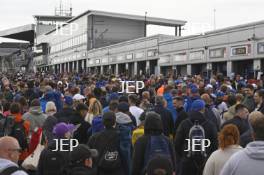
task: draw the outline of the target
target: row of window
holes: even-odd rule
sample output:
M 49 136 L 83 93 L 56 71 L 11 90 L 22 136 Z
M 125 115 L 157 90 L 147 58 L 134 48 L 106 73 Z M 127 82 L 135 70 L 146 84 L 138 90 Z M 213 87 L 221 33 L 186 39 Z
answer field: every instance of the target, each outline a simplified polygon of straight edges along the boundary
M 183 62 L 189 60 L 204 60 L 205 58 L 205 50 L 199 50 L 195 51 L 191 51 L 188 55 L 188 57 L 186 52 L 178 53 L 174 55 L 170 56 L 171 55 L 162 56 L 160 60 L 161 65 L 162 64 L 165 63 L 169 63 L 171 57 L 173 62 Z M 251 54 L 251 45 L 249 44 L 245 45 L 232 46 L 230 49 L 230 57 L 241 56 L 246 56 L 250 54 Z M 220 47 L 222 48 L 209 49 L 209 57 L 210 59 L 221 58 L 225 58 L 227 57 L 226 50 L 228 48 L 224 47 Z
M 65 41 L 59 44 L 51 46 L 50 54 L 51 53 L 53 53 L 62 51 L 62 50 L 70 48 L 84 43 L 87 43 L 87 33 L 83 34 L 78 36 Z

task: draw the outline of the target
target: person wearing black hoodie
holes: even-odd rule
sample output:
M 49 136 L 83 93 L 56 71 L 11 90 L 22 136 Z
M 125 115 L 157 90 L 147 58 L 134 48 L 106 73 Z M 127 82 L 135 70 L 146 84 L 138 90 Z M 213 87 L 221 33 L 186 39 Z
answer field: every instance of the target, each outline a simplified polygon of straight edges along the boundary
M 69 138 L 70 139 L 72 136 L 72 134 L 76 128 L 73 124 L 67 124 L 63 122 L 56 124 L 53 130 L 54 138 L 51 142 L 48 142 L 48 146 L 42 151 L 40 155 L 39 160 L 37 171 L 38 175 L 60 175 L 65 174 L 64 171 L 67 166 L 69 162 L 70 144 Z M 61 143 L 62 139 L 64 139 L 63 142 L 62 141 Z
M 171 112 L 167 109 L 166 108 L 166 101 L 163 96 L 158 96 L 155 98 L 155 102 L 156 104 L 154 108 L 154 112 L 158 113 L 161 117 L 162 122 L 163 126 L 163 132 L 165 136 L 172 138 L 174 136 L 175 132 L 174 127 L 174 123 L 173 118 Z
M 107 112 L 103 114 L 103 123 L 105 127 L 105 129 L 91 136 L 88 142 L 88 146 L 92 149 L 97 149 L 98 153 L 98 156 L 94 160 L 95 167 L 97 168 L 97 175 L 127 175 L 127 173 L 125 173 L 126 169 L 124 168 L 123 163 L 127 160 L 123 160 L 120 151 L 115 152 L 115 150 L 120 150 L 119 139 L 119 133 L 118 129 L 114 128 L 116 127 L 116 118 L 115 113 L 111 112 Z M 115 160 L 115 167 L 111 166 L 110 167 L 103 163 L 101 162 L 105 162 L 105 157 L 109 157 L 107 156 L 107 152 L 108 150 L 110 154 L 117 156 L 110 156 L 112 157 L 116 157 Z M 110 159 L 108 160 L 112 159 L 114 158 L 108 158 Z M 121 160 L 121 162 L 119 161 L 117 160 Z
M 196 100 L 192 103 L 191 110 L 188 114 L 189 118 L 184 120 L 180 125 L 176 133 L 175 142 L 175 149 L 177 161 L 179 164 L 177 175 L 202 175 L 204 165 L 206 161 L 206 158 L 198 157 L 198 159 L 197 159 L 193 157 L 188 157 L 188 151 L 184 151 L 184 150 L 188 150 L 188 140 L 185 139 L 190 139 L 189 136 L 190 130 L 193 126 L 196 121 L 203 127 L 205 135 L 205 139 L 209 139 L 210 141 L 210 146 L 206 148 L 206 153 L 208 158 L 214 150 L 215 151 L 218 147 L 217 135 L 217 131 L 215 126 L 210 120 L 206 119 L 205 114 L 204 116 L 205 108 L 205 102 L 202 100 Z
M 151 137 L 154 136 L 161 136 L 168 143 L 168 147 L 170 155 L 170 159 L 173 165 L 173 170 L 175 173 L 176 169 L 176 161 L 174 148 L 172 143 L 169 138 L 163 135 L 163 128 L 162 121 L 160 115 L 154 112 L 148 112 L 146 116 L 146 118 L 144 126 L 144 135 L 141 137 L 139 137 L 134 146 L 133 158 L 132 163 L 132 175 L 145 175 L 146 168 L 147 164 L 146 159 L 146 153 L 148 149 L 149 143 L 151 141 Z M 153 156 L 155 155 L 151 155 L 149 156 Z M 155 146 L 153 145 L 152 145 L 150 146 Z
M 90 123 L 85 121 L 85 117 L 88 111 L 88 108 L 86 104 L 80 103 L 76 106 L 76 114 L 75 118 L 72 123 L 76 125 L 79 125 L 78 129 L 76 130 L 74 134 L 74 138 L 77 139 L 80 144 L 86 144 L 88 142 L 90 135 L 88 133 L 89 128 L 91 127 Z
M 95 149 L 89 149 L 89 147 L 87 145 L 81 144 L 74 148 L 72 152 L 70 152 L 69 161 L 70 162 L 68 167 L 67 174 L 68 175 L 96 175 L 96 170 L 92 167 L 94 167 L 92 158 L 96 158 L 98 154 L 97 150 Z

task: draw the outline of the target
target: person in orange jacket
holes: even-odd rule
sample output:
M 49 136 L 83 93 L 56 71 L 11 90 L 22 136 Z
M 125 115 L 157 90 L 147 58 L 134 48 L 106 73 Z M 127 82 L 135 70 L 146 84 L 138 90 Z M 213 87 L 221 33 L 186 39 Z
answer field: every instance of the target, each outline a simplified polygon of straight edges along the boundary
M 16 136 L 12 134 L 14 134 L 14 127 L 13 125 L 11 129 L 10 136 L 11 136 L 15 137 L 18 141 L 22 140 L 24 141 L 26 146 L 22 151 L 19 158 L 19 162 L 21 162 L 29 155 L 28 146 L 28 137 L 30 126 L 30 122 L 28 121 L 24 121 L 22 118 L 22 116 L 19 103 L 12 103 L 10 107 L 10 111 L 11 115 L 10 117 L 12 117 L 14 122 L 14 125 L 22 122 L 23 124 L 24 129 L 25 133 L 25 138 L 16 138 Z M 23 147 L 21 144 L 21 142 L 19 142 L 20 146 Z

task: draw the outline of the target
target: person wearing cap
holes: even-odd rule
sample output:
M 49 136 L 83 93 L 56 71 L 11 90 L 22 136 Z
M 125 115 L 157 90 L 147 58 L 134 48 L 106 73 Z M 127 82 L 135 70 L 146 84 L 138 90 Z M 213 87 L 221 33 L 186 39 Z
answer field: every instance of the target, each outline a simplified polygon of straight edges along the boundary
M 84 103 L 85 98 L 86 97 L 80 94 L 75 94 L 73 97 L 74 103 Z
M 116 116 L 114 112 L 107 112 L 103 114 L 103 124 L 105 128 L 104 130 L 95 134 L 91 136 L 88 142 L 88 146 L 92 149 L 97 149 L 98 151 L 98 156 L 95 160 L 94 163 L 98 170 L 97 175 L 126 175 L 129 173 L 124 173 L 128 170 L 125 166 L 127 160 L 122 159 L 120 151 L 117 152 L 116 158 L 117 158 L 121 159 L 122 164 L 117 168 L 112 169 L 112 168 L 104 169 L 106 168 L 101 167 L 100 162 L 99 162 L 105 154 L 104 153 L 106 148 L 110 147 L 111 146 L 114 150 L 120 150 L 119 137 L 119 133 L 117 129 L 116 128 Z
M 53 115 L 58 119 L 58 123 L 59 122 L 71 123 L 71 122 L 75 117 L 76 113 L 72 106 L 73 106 L 73 100 L 71 96 L 64 96 L 63 104 L 63 108 L 60 112 L 59 110 L 56 114 Z
M 145 152 L 150 143 L 151 137 L 154 136 L 160 136 L 160 138 L 165 139 L 165 140 L 168 144 L 170 158 L 169 158 L 172 163 L 172 169 L 174 173 L 176 170 L 176 166 L 175 161 L 176 163 L 175 157 L 175 153 L 173 145 L 169 138 L 163 135 L 163 127 L 162 120 L 160 115 L 154 112 L 148 112 L 146 115 L 144 126 L 144 134 L 141 138 L 140 136 L 135 143 L 134 148 L 132 164 L 132 175 L 137 175 L 146 174 L 146 169 L 147 165 L 152 161 L 146 162 L 145 163 L 145 159 L 146 153 Z M 155 157 L 158 155 L 151 155 Z
M 68 165 L 70 148 L 70 143 L 69 139 L 71 139 L 74 131 L 76 130 L 76 126 L 72 124 L 67 124 L 63 122 L 59 122 L 61 123 L 56 124 L 53 129 L 54 139 L 50 142 L 47 143 L 47 147 L 42 151 L 40 155 L 39 160 L 37 171 L 38 171 L 38 175 L 51 175 L 49 174 L 55 175 L 59 175 L 63 174 L 64 167 Z M 63 141 L 62 143 L 62 139 L 68 139 Z M 63 150 L 60 149 L 62 148 Z
M 211 121 L 207 120 L 204 114 L 205 112 L 205 102 L 202 100 L 196 100 L 192 103 L 191 110 L 188 114 L 189 118 L 184 120 L 180 125 L 177 130 L 174 142 L 175 146 L 176 155 L 177 161 L 179 164 L 178 171 L 182 175 L 191 175 L 195 172 L 199 175 L 201 175 L 203 170 L 202 169 L 197 167 L 202 167 L 206 160 L 204 158 L 200 158 L 203 160 L 197 160 L 192 157 L 188 157 L 188 151 L 185 151 L 188 144 L 186 139 L 189 139 L 189 134 L 190 130 L 194 124 L 196 122 L 197 122 L 203 127 L 205 134 L 205 139 L 209 139 L 211 144 L 210 145 L 210 146 L 206 148 L 206 152 L 207 156 L 211 156 L 209 155 L 218 148 L 217 131 L 215 126 Z
M 184 97 L 185 101 L 184 107 L 186 112 L 189 112 L 191 108 L 192 104 L 195 100 L 200 99 L 200 96 L 198 87 L 194 84 L 190 84 L 189 83 L 188 88 L 190 91 L 190 96 L 186 96 Z
M 96 158 L 98 155 L 98 153 L 96 149 L 90 149 L 87 145 L 81 144 L 79 144 L 76 148 L 75 147 L 71 153 L 70 151 L 69 160 L 69 165 L 67 169 L 67 175 L 96 175 L 96 171 L 94 168 L 93 162 L 93 158 Z

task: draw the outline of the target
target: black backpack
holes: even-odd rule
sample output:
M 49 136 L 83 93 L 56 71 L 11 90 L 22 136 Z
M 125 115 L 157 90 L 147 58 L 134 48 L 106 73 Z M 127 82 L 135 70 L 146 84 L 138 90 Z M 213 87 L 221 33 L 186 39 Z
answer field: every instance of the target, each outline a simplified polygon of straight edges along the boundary
M 11 136 L 17 139 L 20 146 L 22 150 L 24 150 L 28 148 L 28 143 L 26 134 L 26 130 L 24 126 L 24 120 L 20 121 L 22 122 L 14 122 L 14 123 L 11 130 L 10 136 Z
M 1 137 L 5 136 L 10 135 L 11 129 L 13 125 L 13 120 L 12 118 L 8 116 L 9 117 L 6 117 L 1 114 L 0 115 L 0 137 Z
M 195 151 L 192 149 L 190 149 L 187 155 L 187 157 L 191 158 L 192 157 L 196 157 L 205 158 L 207 157 L 206 150 L 203 151 L 202 146 L 202 140 L 205 139 L 205 131 L 202 125 L 203 125 L 208 121 L 206 121 L 200 125 L 197 119 L 194 123 L 189 119 L 187 119 L 192 125 L 192 126 L 189 131 L 189 138 L 191 142 L 191 148 L 195 147 L 195 150 L 202 150 L 200 151 Z M 195 145 L 193 147 L 192 143 L 193 144 L 192 140 L 194 139 L 197 139 L 197 141 Z
M 46 153 L 45 158 L 43 161 L 43 168 L 44 172 L 43 175 L 60 175 L 65 174 L 64 171 L 66 170 L 66 166 L 67 166 L 69 162 L 68 163 L 69 159 L 66 156 L 67 153 L 68 155 L 68 152 L 65 152 L 63 153 L 59 151 L 53 151 L 50 149 L 48 149 Z
M 150 162 L 158 156 L 162 156 L 169 160 L 173 164 L 172 151 L 169 145 L 169 141 L 167 139 L 164 135 L 153 135 L 149 137 L 148 144 L 147 144 L 144 156 L 144 168 L 142 174 L 145 174 L 146 172 L 147 167 Z
M 120 144 L 119 137 L 114 137 L 116 138 L 110 138 L 107 143 L 98 160 L 97 166 L 99 171 L 108 172 L 113 172 L 121 168 L 122 166 L 121 156 L 120 151 Z

